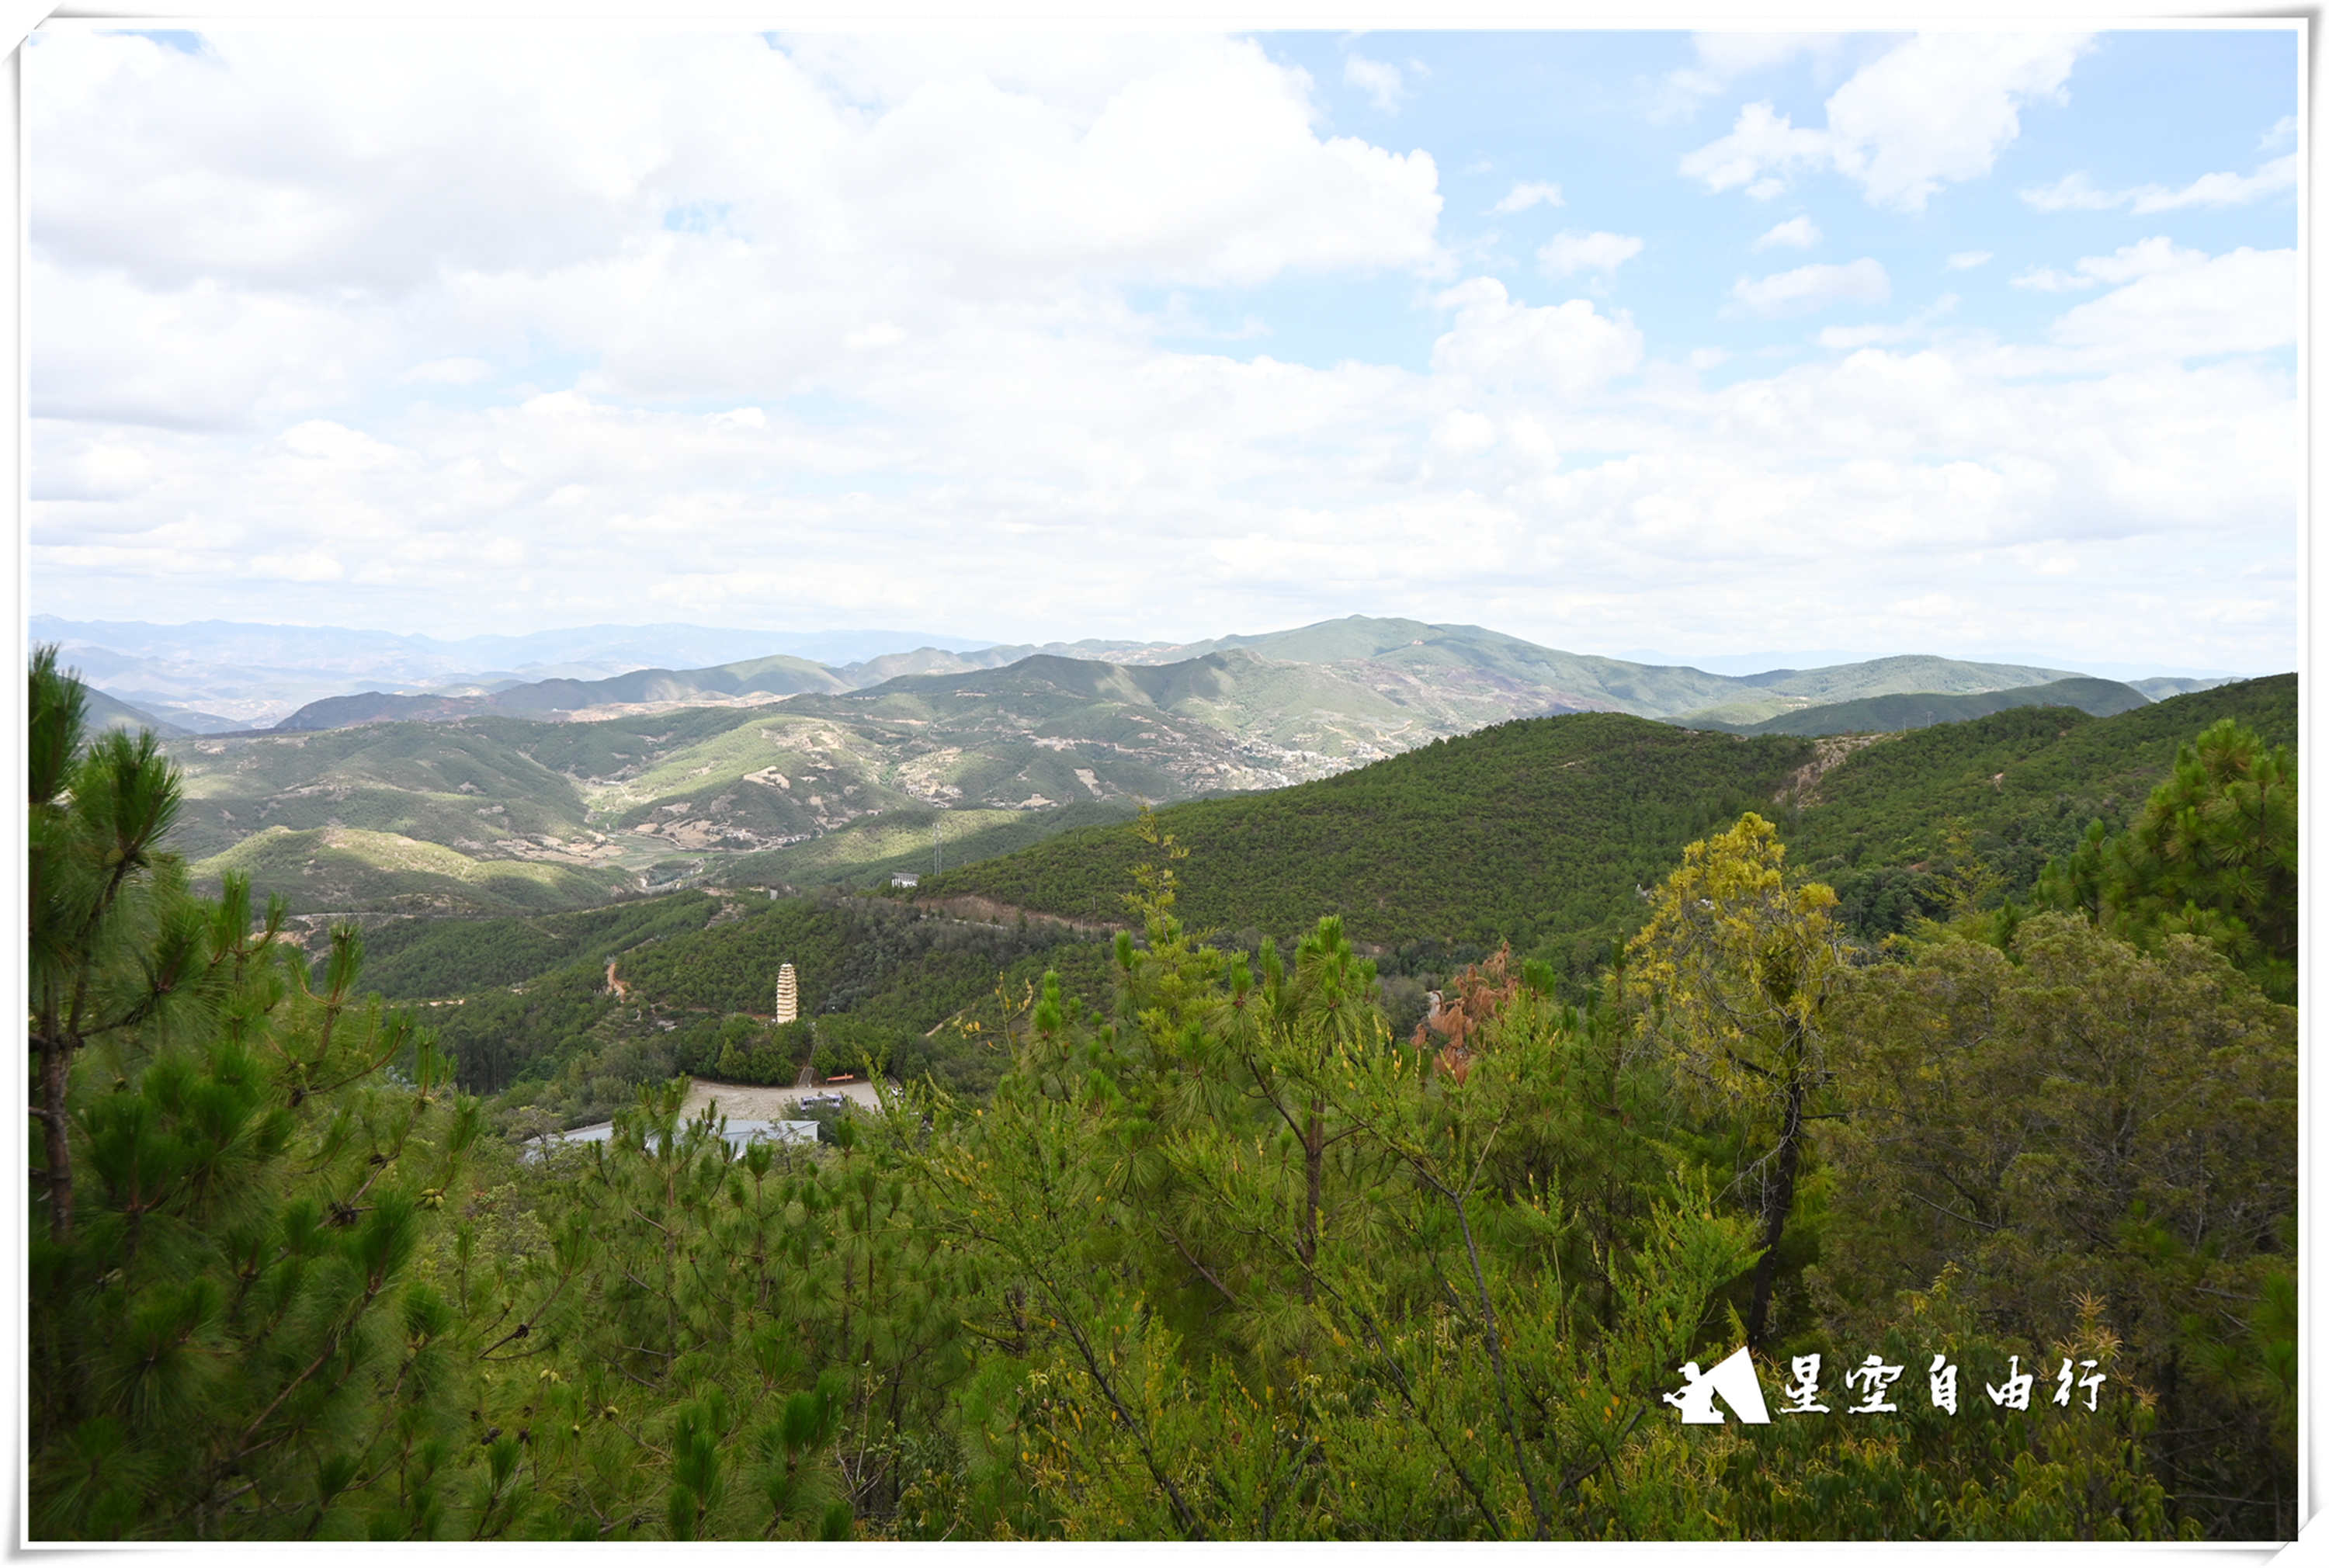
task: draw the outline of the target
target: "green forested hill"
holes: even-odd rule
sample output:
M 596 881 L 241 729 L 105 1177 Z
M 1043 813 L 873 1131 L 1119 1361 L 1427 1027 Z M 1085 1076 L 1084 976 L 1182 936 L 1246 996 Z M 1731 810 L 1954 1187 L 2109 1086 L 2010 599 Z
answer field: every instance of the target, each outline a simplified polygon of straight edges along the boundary
M 1356 939 L 1390 946 L 1422 940 L 1511 941 L 1522 948 L 1626 922 L 1631 888 L 1663 876 L 1684 840 L 1749 807 L 1779 815 L 1793 862 L 1835 882 L 1848 905 L 1881 897 L 1900 877 L 1921 887 L 1955 819 L 2018 893 L 2098 815 L 2117 825 L 2171 767 L 2175 747 L 2222 716 L 2238 717 L 2276 745 L 2296 737 L 2296 676 L 2217 687 L 2101 719 L 2068 709 L 2019 709 L 1819 754 L 1834 763 L 1806 788 L 1781 787 L 1815 756 L 1810 741 L 1683 732 L 1610 714 L 1512 723 L 1294 790 L 1170 807 L 1159 819 L 1190 850 L 1183 905 L 1195 922 L 1232 930 L 1292 931 L 1306 909 L 1344 914 Z M 1088 917 L 1115 908 L 1141 847 L 1128 827 L 1087 831 L 922 883 L 921 897 L 974 893 L 1023 907 Z
M 264 893 L 284 895 L 295 913 L 390 912 L 472 915 L 572 908 L 606 903 L 630 889 L 630 879 L 614 869 L 467 855 L 439 844 L 395 833 L 338 827 L 302 830 L 277 826 L 265 829 L 190 868 L 197 887 L 215 887 L 225 872 L 246 874 Z
M 2176 749 L 2221 718 L 2236 718 L 2271 745 L 2294 745 L 2297 737 L 2297 676 L 2290 674 L 2215 687 L 2100 719 L 2063 709 L 2016 709 L 1966 722 L 1915 730 L 1854 752 L 1821 779 L 1783 829 L 1794 864 L 1834 884 L 1850 905 L 1857 878 L 1921 871 L 1946 850 L 1949 823 L 1960 822 L 2012 894 L 2026 892 L 2047 859 L 2071 848 L 2089 822 L 2101 817 L 2116 832 L 2172 768 Z
M 572 962 L 599 963 L 652 937 L 701 930 L 720 907 L 720 900 L 701 891 L 684 891 L 658 897 L 545 915 L 495 919 L 458 920 L 423 917 L 391 921 L 370 926 L 365 933 L 365 984 L 391 1000 L 449 997 L 486 987 L 512 985 Z
M 858 887 L 885 881 L 894 872 L 930 874 L 935 867 L 957 867 L 1026 849 L 1064 831 L 1125 822 L 1137 813 L 1134 801 L 1116 798 L 1026 811 L 903 807 L 801 843 L 738 858 L 722 871 L 723 879 L 739 884 L 784 886 L 805 890 L 839 881 Z
M 185 775 L 185 799 L 172 846 L 193 860 L 207 858 L 269 826 L 304 831 L 334 827 L 397 834 L 459 849 L 483 849 L 495 840 L 550 834 L 563 838 L 582 831 L 587 810 L 572 779 L 496 734 L 463 726 L 415 722 L 277 737 L 222 738 L 194 737 L 172 747 Z
M 1158 815 L 1191 855 L 1182 871 L 1183 913 L 1198 925 L 1289 934 L 1327 913 L 1343 914 L 1354 939 L 1384 946 L 1427 940 L 1521 943 L 1600 928 L 1645 884 L 1664 874 L 1685 841 L 1770 797 L 1782 781 L 1812 756 L 1809 743 L 1786 737 L 1744 738 L 1688 731 L 1619 714 L 1587 714 L 1513 722 L 1419 749 L 1363 769 L 1280 792 L 1175 805 Z M 1129 825 L 1069 833 L 1032 850 L 923 881 L 921 897 L 976 894 L 1019 906 L 1083 918 L 1111 915 L 1145 851 Z
M 740 1043 L 759 1054 L 748 1081 L 787 1083 L 812 1044 L 823 1047 L 834 1069 L 853 1069 L 863 1048 L 902 1076 L 933 1073 L 957 1091 L 985 1092 L 1000 1064 L 976 1037 L 939 1027 L 967 1010 L 994 1021 L 998 988 L 1016 997 L 1048 968 L 1070 978 L 1070 993 L 1094 1006 L 1110 1000 L 1109 951 L 1049 922 L 1004 925 L 953 920 L 899 902 L 828 895 L 772 901 L 687 894 L 578 915 L 460 923 L 452 931 L 384 930 L 382 990 L 391 995 L 463 993 L 455 1005 L 431 1009 L 429 1019 L 457 1061 L 463 1084 L 488 1094 L 512 1089 L 569 1122 L 603 1116 L 629 1100 L 631 1084 L 679 1072 L 719 1076 L 724 1047 Z M 781 965 L 795 966 L 802 1018 L 816 1019 L 815 1034 L 769 1029 Z M 605 966 L 611 956 L 623 993 L 609 991 Z
M 2034 686 L 1976 693 L 1953 694 L 1932 692 L 1891 693 L 1804 708 L 1754 721 L 1740 717 L 1752 710 L 1745 704 L 1675 717 L 1676 725 L 1744 734 L 1779 734 L 1806 736 L 1899 731 L 1967 720 L 2016 707 L 2055 707 L 2073 709 L 2096 717 L 2107 717 L 2145 707 L 2153 699 L 2129 684 L 2089 677 L 2077 677 Z

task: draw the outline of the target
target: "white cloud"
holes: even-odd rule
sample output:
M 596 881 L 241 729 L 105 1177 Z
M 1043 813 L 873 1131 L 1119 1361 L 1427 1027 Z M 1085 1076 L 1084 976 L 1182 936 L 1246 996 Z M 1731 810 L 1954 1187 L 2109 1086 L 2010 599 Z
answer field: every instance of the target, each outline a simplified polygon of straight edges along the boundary
M 2258 251 L 2246 248 L 2211 258 L 2176 249 L 2164 240 L 2148 240 L 2106 258 L 2092 258 L 2079 265 L 2107 282 L 2126 280 L 2126 286 L 2077 307 L 2052 324 L 2054 341 L 2121 360 L 2175 358 L 2266 352 L 2295 343 L 2302 313 L 2302 270 L 2296 249 Z
M 1538 204 L 1559 206 L 1565 204 L 1559 184 L 1542 182 L 1515 182 L 1508 194 L 1489 209 L 1495 214 L 1509 214 L 1523 211 Z
M 1890 279 L 1881 265 L 1872 258 L 1863 258 L 1845 265 L 1815 264 L 1756 279 L 1740 278 L 1731 290 L 1733 299 L 1753 314 L 1769 315 L 1797 314 L 1819 310 L 1836 304 L 1878 304 L 1890 297 Z
M 1924 310 L 1900 323 L 1823 327 L 1815 340 L 1822 347 L 1833 350 L 1853 350 L 1875 344 L 1910 342 L 1928 335 L 1933 323 L 1952 314 L 1960 302 L 1956 295 L 1944 294 Z
M 463 356 L 452 356 L 429 361 L 414 366 L 401 378 L 403 381 L 465 385 L 470 385 L 490 379 L 493 373 L 493 367 L 483 360 Z
M 2283 192 L 2294 192 L 2298 175 L 2297 155 L 2293 153 L 2268 162 L 2248 176 L 2221 172 L 2205 174 L 2179 188 L 2152 183 L 2115 192 L 2098 189 L 2084 172 L 2074 172 L 2047 185 L 2024 188 L 2018 192 L 2023 202 L 2040 211 L 2104 211 L 2124 206 L 2140 215 L 2194 206 L 2218 207 L 2247 204 Z
M 1816 224 L 1808 216 L 1799 216 L 1777 224 L 1755 240 L 1751 249 L 1758 251 L 1780 245 L 1801 249 L 1808 249 L 1819 243 L 1823 236 Z
M 254 557 L 250 563 L 252 573 L 259 578 L 300 583 L 336 582 L 346 576 L 344 567 L 337 558 L 312 550 L 288 555 L 269 554 Z
M 2168 237 L 2152 237 L 2123 248 L 2109 256 L 2080 258 L 2075 273 L 2066 274 L 2043 266 L 2032 268 L 2010 280 L 2013 286 L 2044 292 L 2081 291 L 2101 283 L 2120 283 L 2161 273 L 2189 270 L 2205 265 L 2209 258 L 2204 252 L 2177 248 Z
M 1535 252 L 1542 270 L 1548 277 L 1557 279 L 1587 271 L 1608 274 L 1645 249 L 1642 238 L 1605 231 L 1563 231 Z
M 2025 187 L 2017 193 L 2025 203 L 2041 211 L 2106 210 L 2131 199 L 2131 192 L 2112 193 L 2099 190 L 2084 172 L 2074 172 L 2046 186 Z
M 1827 99 L 1825 128 L 1796 127 L 1767 101 L 1743 107 L 1730 134 L 1684 156 L 1680 171 L 1715 191 L 1744 187 L 1751 196 L 1776 196 L 1798 171 L 1829 168 L 1858 183 L 1872 204 L 1918 212 L 1943 186 L 1988 174 L 1999 153 L 2020 135 L 2019 106 L 2033 99 L 2058 99 L 2086 37 L 2073 34 L 1971 35 L 1928 33 L 1904 42 L 1854 75 Z
M 40 444 L 29 493 L 35 501 L 120 501 L 138 495 L 152 484 L 157 473 L 155 462 L 131 440 L 116 437 L 72 437 Z
M 1699 68 L 1724 81 L 1785 64 L 1806 54 L 1832 53 L 1843 41 L 1839 33 L 1769 32 L 1742 33 L 1700 32 L 1692 37 Z
M 2098 656 L 2168 626 L 2194 662 L 2260 668 L 2298 625 L 2288 565 L 2303 500 L 2303 411 L 2286 354 L 2301 304 L 2289 251 L 2204 256 L 2150 239 L 2064 270 L 2092 286 L 2034 343 L 1836 312 L 1822 353 L 1771 359 L 1581 298 L 1533 305 L 1486 277 L 1443 287 L 1428 363 L 1291 363 L 1186 331 L 1276 305 L 1204 288 L 1350 270 L 1441 279 L 1435 165 L 1320 129 L 1314 84 L 1238 40 L 895 36 L 738 42 L 704 34 L 471 40 L 454 52 L 426 33 L 219 33 L 203 60 L 52 27 L 30 52 L 34 607 L 114 618 L 297 618 L 441 631 L 673 617 L 752 624 L 906 624 L 968 636 L 1213 635 L 1363 612 L 1489 624 L 1564 648 L 1746 646 L 1776 619 L 1819 628 L 1830 646 L 1899 645 L 1908 634 L 1883 606 L 1932 596 L 1930 625 L 2005 642 L 2040 623 Z M 1877 305 L 1892 291 L 1875 259 L 1741 281 L 1738 310 Z M 675 231 L 673 211 L 721 216 Z
M 2292 146 L 2296 143 L 2298 127 L 2296 115 L 2282 116 L 2258 140 L 2258 151 L 2272 151 L 2283 146 Z
M 1395 113 L 1405 100 L 1407 92 L 1402 73 L 1397 65 L 1371 60 L 1353 54 L 1345 59 L 1344 76 L 1345 84 L 1358 88 L 1367 95 L 1373 108 L 1381 113 Z
M 2044 292 L 2064 292 L 2088 289 L 2095 286 L 2097 280 L 2093 277 L 2072 273 L 2064 273 L 2053 268 L 2041 266 L 2030 268 L 2010 279 L 2012 286 Z
M 1954 253 L 1947 258 L 1946 266 L 1952 269 L 1967 269 L 1978 268 L 1994 259 L 1994 253 L 1977 249 Z
M 1436 341 L 1431 360 L 1433 370 L 1460 375 L 1491 387 L 1545 388 L 1572 399 L 1584 397 L 1640 365 L 1643 350 L 1641 334 L 1625 312 L 1604 317 L 1588 300 L 1571 300 L 1559 306 L 1531 308 L 1510 299 L 1501 282 L 1482 277 L 1439 294 L 1436 303 L 1457 312 L 1452 330 Z
M 45 151 L 33 172 L 35 396 L 44 413 L 222 430 L 391 382 L 476 386 L 489 365 L 521 381 L 570 353 L 596 362 L 592 386 L 648 398 L 803 391 L 858 360 L 998 311 L 1049 315 L 1052 331 L 1122 316 L 1121 283 L 1257 284 L 1290 271 L 1442 267 L 1433 160 L 1314 132 L 1308 80 L 1242 40 L 1173 37 L 1001 50 L 898 34 L 790 54 L 752 40 L 695 34 L 483 41 L 450 54 L 425 32 L 225 33 L 200 61 L 139 39 L 61 29 L 28 55 L 28 123 Z M 716 206 L 728 215 L 717 228 L 674 232 L 664 221 L 675 207 Z
M 1465 409 L 1455 409 L 1440 417 L 1434 426 L 1431 439 L 1434 446 L 1453 455 L 1470 456 L 1485 451 L 1496 445 L 1497 436 L 1494 421 L 1483 414 Z
M 1831 155 L 1831 141 L 1826 131 L 1793 127 L 1787 116 L 1777 115 L 1768 101 L 1744 106 L 1730 135 L 1685 155 L 1680 165 L 1683 174 L 1702 180 L 1711 192 L 1749 185 L 1750 194 L 1768 197 L 1785 190 L 1785 176 L 1801 167 L 1824 164 Z M 1778 172 L 1765 178 L 1767 170 Z
M 36 91 L 35 129 L 90 129 L 39 164 L 35 250 L 84 266 L 114 264 L 149 287 L 184 286 L 202 278 L 301 289 L 318 277 L 402 296 L 452 277 L 636 264 L 643 232 L 669 257 L 715 259 L 737 251 L 721 234 L 660 234 L 665 211 L 694 202 L 724 203 L 738 232 L 772 237 L 740 252 L 799 271 L 871 242 L 917 266 L 1051 276 L 1094 266 L 1193 281 L 1259 280 L 1288 267 L 1412 264 L 1429 258 L 1438 203 L 1431 159 L 1313 133 L 1306 80 L 1240 40 L 1190 40 L 1161 44 L 1146 65 L 1117 59 L 1072 106 L 999 85 L 973 61 L 901 70 L 887 85 L 899 96 L 872 115 L 831 100 L 789 55 L 749 41 L 683 34 L 648 35 L 624 69 L 595 41 L 527 42 L 525 67 L 493 47 L 448 52 L 426 33 L 370 33 L 333 44 L 262 32 L 219 35 L 217 62 L 167 55 L 99 130 L 76 113 L 75 93 Z M 155 51 L 140 39 L 66 33 L 43 41 L 31 71 L 79 81 L 82 102 Z
M 1739 79 L 1785 65 L 1808 54 L 1824 64 L 1833 60 L 1845 40 L 1842 34 L 1773 33 L 1700 33 L 1693 35 L 1694 63 L 1668 74 L 1661 101 L 1653 110 L 1655 119 L 1685 118 L 1699 100 L 1721 93 Z
M 2109 256 L 2081 258 L 2078 265 L 2080 271 L 2104 282 L 2119 283 L 2166 272 L 2187 271 L 2206 265 L 2209 259 L 2205 252 L 2176 247 L 2166 236 L 2154 236 L 2122 248 Z

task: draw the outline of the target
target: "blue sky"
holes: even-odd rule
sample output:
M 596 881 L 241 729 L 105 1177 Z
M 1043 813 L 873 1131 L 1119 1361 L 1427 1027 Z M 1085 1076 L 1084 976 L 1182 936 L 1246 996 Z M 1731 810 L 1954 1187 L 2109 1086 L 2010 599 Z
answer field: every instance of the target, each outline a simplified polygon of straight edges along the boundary
M 1848 179 L 1815 173 L 1776 199 L 1701 192 L 1678 167 L 1743 100 L 1767 100 L 1798 126 L 1820 124 L 1825 100 L 1850 73 L 1908 35 L 1860 34 L 1737 76 L 1727 91 L 1684 95 L 1671 81 L 1697 62 L 1689 33 L 1259 35 L 1272 55 L 1304 69 L 1317 85 L 1331 133 L 1433 154 L 1445 201 L 1439 236 L 1519 293 L 1551 297 L 1533 252 L 1564 230 L 1639 235 L 1645 249 L 1610 280 L 1605 295 L 1657 329 L 1652 352 L 1713 347 L 1735 355 L 1797 357 L 1815 351 L 1796 320 L 1771 322 L 1721 308 L 1734 280 L 1802 262 L 1875 257 L 1892 278 L 1894 303 L 1922 310 L 1952 295 L 1957 320 L 2005 333 L 2035 333 L 2060 311 L 2059 297 L 2009 284 L 2032 267 L 2071 268 L 2076 259 L 2162 232 L 2204 250 L 2293 246 L 2297 239 L 2294 200 L 2178 210 L 2172 220 L 2117 210 L 2040 212 L 2016 192 L 2083 171 L 2106 191 L 2155 183 L 2178 187 L 2216 170 L 2250 171 L 2295 140 L 2264 150 L 2262 140 L 2297 112 L 2296 51 L 2287 31 L 2105 33 L 2079 54 L 2066 102 L 2039 99 L 2020 107 L 2021 134 L 2000 152 L 1992 176 L 1953 185 L 1913 216 L 1873 208 Z M 1425 369 L 1438 323 L 1416 308 L 1415 280 L 1394 274 L 1346 279 L 1288 278 L 1249 290 L 1221 290 L 1202 318 L 1219 331 L 1257 317 L 1272 330 L 1240 342 L 1187 340 L 1216 352 L 1271 355 L 1324 366 L 1354 354 Z M 1493 209 L 1524 182 L 1557 185 L 1564 202 L 1501 215 Z M 1807 217 L 1823 238 L 1809 247 L 1755 244 L 1778 224 Z M 1398 70 L 1394 104 L 1352 79 L 1352 60 Z M 1900 311 L 1871 306 L 1836 319 L 1893 320 Z M 1947 258 L 1975 251 L 1994 258 L 1976 268 L 1952 268 Z
M 785 630 L 910 624 L 964 639 L 1212 636 L 1360 613 L 1485 624 L 1561 648 L 1713 658 L 1769 648 L 1865 648 L 2174 669 L 2292 668 L 2301 481 L 2296 34 L 2291 29 L 1812 36 L 1587 32 L 778 35 L 338 27 L 146 34 L 52 22 L 30 50 L 35 611 L 90 618 L 300 620 L 457 635 L 599 622 L 684 620 Z

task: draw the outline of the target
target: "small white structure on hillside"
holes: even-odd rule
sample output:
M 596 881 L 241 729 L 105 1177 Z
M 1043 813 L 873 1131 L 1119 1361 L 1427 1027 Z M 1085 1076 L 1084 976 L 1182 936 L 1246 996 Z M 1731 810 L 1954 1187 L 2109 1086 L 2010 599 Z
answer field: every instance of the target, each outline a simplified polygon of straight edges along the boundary
M 918 886 L 919 877 L 918 873 L 894 872 L 890 877 L 891 887 L 900 888 L 913 888 Z
M 782 1145 L 813 1145 L 818 1141 L 819 1122 L 809 1119 L 747 1119 L 725 1121 L 721 1137 L 734 1153 L 740 1154 L 753 1142 L 768 1142 Z M 547 1145 L 554 1143 L 589 1143 L 608 1141 L 612 1132 L 611 1122 L 561 1132 L 547 1133 L 531 1141 L 521 1158 L 530 1160 L 541 1158 Z
M 797 1018 L 797 992 L 794 966 L 787 962 L 781 965 L 778 981 L 778 992 L 775 1022 L 779 1025 L 788 1024 Z

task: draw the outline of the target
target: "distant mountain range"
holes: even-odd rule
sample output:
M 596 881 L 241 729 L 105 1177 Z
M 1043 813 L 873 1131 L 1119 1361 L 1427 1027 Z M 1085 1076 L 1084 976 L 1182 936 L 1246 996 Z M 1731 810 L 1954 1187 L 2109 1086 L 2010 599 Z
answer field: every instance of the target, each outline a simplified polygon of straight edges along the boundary
M 1356 616 L 1296 629 L 1184 643 L 1097 639 L 1070 643 L 982 645 L 906 632 L 860 631 L 796 634 L 688 625 L 599 626 L 450 640 L 372 631 L 214 622 L 174 626 L 37 616 L 30 626 L 35 642 L 57 642 L 92 685 L 160 723 L 201 734 L 274 726 L 309 729 L 390 718 L 447 718 L 480 711 L 545 716 L 861 690 L 902 676 L 1002 668 L 1038 654 L 1131 666 L 1167 664 L 1237 648 L 1288 663 L 1380 665 L 1428 685 L 1485 681 L 1542 693 L 1544 712 L 1602 708 L 1660 718 L 1711 712 L 1724 723 L 1753 723 L 1803 706 L 1909 690 L 1958 694 L 2035 685 L 2077 674 L 2131 674 L 2124 666 L 2083 671 L 1922 658 L 1860 660 L 1813 667 L 1742 671 L 1733 660 L 1659 663 L 1563 653 L 1478 627 Z M 1750 716 L 1732 709 L 1759 699 L 1766 709 Z
M 451 659 L 446 645 L 324 629 L 36 622 L 35 636 L 115 634 L 128 649 L 69 644 L 64 662 L 87 672 L 97 723 L 155 728 L 187 775 L 187 799 L 175 842 L 205 877 L 239 867 L 306 909 L 395 907 L 479 913 L 563 906 L 711 876 L 792 884 L 919 864 L 952 838 L 959 856 L 995 854 L 1133 807 L 1314 781 L 1510 719 L 1603 711 L 1738 734 L 1807 735 L 1919 728 L 2020 706 L 2061 705 L 2107 715 L 2215 682 L 2164 676 L 2136 686 L 2049 669 L 1912 655 L 1737 676 L 1561 652 L 1476 626 L 1353 617 L 1287 631 L 1184 644 L 1113 643 L 891 651 L 841 664 L 766 651 L 726 662 L 337 693 L 307 700 L 269 728 L 234 728 L 231 709 L 135 701 L 118 682 L 209 645 L 260 662 L 313 655 L 319 681 L 330 659 Z M 593 628 L 487 642 L 487 652 L 595 654 L 658 635 L 744 635 L 684 628 Z M 174 663 L 183 691 L 286 667 L 270 662 L 204 670 Z
M 779 654 L 697 669 L 644 669 L 595 681 L 559 679 L 412 693 L 373 691 L 312 702 L 278 722 L 278 729 L 313 730 L 387 719 L 445 720 L 484 712 L 542 718 L 609 717 L 619 711 L 883 689 L 895 681 L 1014 668 L 1033 658 L 1120 670 L 1171 667 L 1236 653 L 1270 662 L 1325 668 L 1351 688 L 1340 701 L 1349 710 L 1441 705 L 1419 738 L 1457 732 L 1495 718 L 1549 713 L 1614 709 L 1652 718 L 1712 710 L 1728 721 L 1740 702 L 1761 702 L 1772 715 L 1808 704 L 1897 691 L 1968 693 L 2040 684 L 2076 672 L 1908 655 L 1822 670 L 1767 671 L 1742 678 L 1564 653 L 1479 627 L 1353 617 L 1279 633 L 1225 637 L 1192 644 L 1068 644 L 1004 646 L 962 652 L 925 648 L 837 667 Z M 1450 730 L 1440 719 L 1472 720 Z
M 913 632 L 848 631 L 796 634 L 671 624 L 638 626 L 599 625 L 513 635 L 486 634 L 454 640 L 375 631 L 211 621 L 173 625 L 33 616 L 29 626 L 34 643 L 56 642 L 90 681 L 157 718 L 199 731 L 264 726 L 314 700 L 373 688 L 397 691 L 471 687 L 489 689 L 551 679 L 599 680 L 645 668 L 703 666 L 775 654 L 846 663 L 946 640 Z

